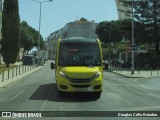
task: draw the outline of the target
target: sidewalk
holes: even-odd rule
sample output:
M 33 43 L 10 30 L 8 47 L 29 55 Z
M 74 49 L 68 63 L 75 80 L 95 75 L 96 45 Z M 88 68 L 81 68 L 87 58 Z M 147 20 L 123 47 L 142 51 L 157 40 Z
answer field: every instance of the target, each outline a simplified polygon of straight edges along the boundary
M 22 61 L 18 62 L 17 62 L 12 65 L 22 65 Z
M 152 70 L 148 71 L 150 70 L 146 71 L 148 70 L 144 71 L 145 70 L 141 71 L 134 71 L 134 75 L 133 73 L 132 75 L 130 70 L 118 70 L 120 71 L 116 70 L 107 70 L 109 71 L 117 74 L 125 77 L 132 78 L 142 78 L 153 77 L 160 76 L 160 70 L 156 70 L 150 71 Z
M 4 71 L 4 73 L 1 73 L 0 76 L 0 87 L 3 87 L 11 83 L 21 79 L 22 78 L 40 69 L 44 67 L 45 66 L 41 66 L 31 65 L 33 66 L 25 65 L 26 66 L 22 65 L 22 62 L 17 62 L 13 65 L 17 65 L 19 67 L 12 69 L 11 69 L 8 71 Z

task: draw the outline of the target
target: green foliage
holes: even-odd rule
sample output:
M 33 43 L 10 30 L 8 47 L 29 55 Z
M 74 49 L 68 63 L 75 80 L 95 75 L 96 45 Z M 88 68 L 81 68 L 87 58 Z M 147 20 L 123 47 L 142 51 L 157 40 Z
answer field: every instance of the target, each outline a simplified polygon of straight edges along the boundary
M 119 27 L 120 27 L 119 23 L 120 25 L 119 21 L 102 21 L 104 22 L 100 22 L 97 27 L 96 29 L 96 33 L 101 41 L 106 43 L 115 42 L 119 42 L 122 38 L 121 33 L 120 35 L 120 31 Z
M 121 52 L 124 51 L 126 45 L 122 43 L 115 43 L 114 45 L 110 45 L 110 46 L 109 48 L 109 44 L 107 43 L 101 42 L 102 50 L 103 58 L 104 60 L 109 58 L 109 50 L 110 52 L 111 58 L 115 58 L 115 56 L 118 57 L 117 55 Z M 116 49 L 117 51 L 116 55 L 113 51 L 113 49 Z M 110 48 L 110 50 L 108 49 Z
M 21 47 L 25 48 L 24 49 L 24 51 L 29 50 L 34 46 L 34 40 L 31 30 L 30 32 L 30 28 L 29 25 L 25 22 L 24 21 L 21 23 L 20 30 L 20 34 L 21 32 L 20 37 L 20 43 Z
M 106 32 L 108 27 L 109 21 L 102 21 L 104 22 L 100 22 L 97 27 L 96 29 L 96 33 L 98 36 L 101 42 L 103 42 L 108 43 L 109 41 L 109 37 L 108 38 L 107 40 L 107 36 L 109 36 L 109 34 L 109 32 Z
M 104 60 L 108 59 L 109 53 L 109 49 L 107 48 L 102 48 L 102 50 L 103 60 Z
M 134 21 L 135 30 L 134 28 L 135 33 L 134 34 L 136 43 L 139 44 L 148 43 L 149 42 L 148 35 L 150 34 L 147 30 L 144 24 L 143 23 L 135 22 Z
M 118 54 L 126 49 L 126 44 L 121 43 L 120 41 L 125 38 L 125 41 L 130 42 L 131 42 L 132 34 L 132 23 L 131 19 L 126 19 L 124 20 L 110 21 L 106 21 L 99 23 L 96 29 L 96 33 L 98 34 L 99 38 L 102 42 L 103 59 L 108 59 L 109 55 L 109 51 L 110 53 L 110 57 L 111 59 L 118 58 Z M 147 39 L 143 39 L 148 35 L 148 33 L 145 28 L 144 24 L 138 22 L 134 22 L 135 26 L 135 33 L 136 42 L 140 42 L 147 41 Z M 109 48 L 109 43 L 113 43 L 111 44 L 110 45 L 110 51 Z M 110 29 L 111 31 L 111 39 L 110 36 Z M 109 40 L 110 38 L 110 42 Z
M 27 24 L 27 22 L 23 21 L 22 20 L 20 27 L 20 34 L 21 32 L 20 37 L 20 44 L 22 48 L 23 46 L 24 50 L 24 51 L 28 51 L 32 49 L 33 47 L 37 47 L 38 46 L 39 36 L 39 32 Z M 43 49 L 44 49 L 45 46 L 42 36 L 40 36 L 40 48 Z
M 20 22 L 19 13 L 18 0 L 5 0 L 3 6 L 2 21 L 2 39 L 1 43 L 2 47 L 1 52 L 2 52 L 3 60 L 7 66 L 8 68 L 10 63 L 15 63 L 18 55 L 19 49 L 19 24 Z
M 132 24 L 130 23 L 132 23 L 130 19 L 125 19 L 125 20 L 109 21 L 100 22 L 97 27 L 96 29 L 96 33 L 101 41 L 105 42 L 106 43 L 112 43 L 110 42 L 116 43 L 121 41 L 123 37 L 124 38 L 127 40 L 131 40 L 132 30 L 131 32 L 132 28 Z
M 139 2 L 135 2 L 134 8 L 135 10 L 134 16 L 135 20 L 139 22 L 139 23 L 143 23 L 148 34 L 147 38 L 148 40 L 147 42 L 153 43 L 154 41 L 157 45 L 159 43 L 159 39 L 160 35 L 158 34 L 160 30 L 160 16 L 159 18 L 160 14 L 160 0 L 140 0 Z
M 138 27 L 138 31 L 136 35 L 137 39 L 137 41 L 141 42 L 154 43 L 155 43 L 156 47 L 156 51 L 158 52 L 159 50 L 159 46 L 160 38 L 159 40 L 160 34 L 159 35 L 160 29 L 160 0 L 134 0 L 134 20 L 139 23 L 137 24 L 141 26 Z M 125 0 L 121 0 L 122 3 L 126 5 L 131 5 L 131 1 L 127 1 L 127 3 Z
M 98 34 L 100 41 L 101 39 L 101 43 L 103 50 L 102 48 L 103 53 L 103 57 L 104 59 L 108 58 L 109 54 L 109 50 L 110 52 L 110 54 L 111 58 L 115 58 L 118 53 L 122 51 L 125 47 L 125 45 L 120 43 L 120 40 L 121 42 L 122 38 L 125 38 L 131 40 L 131 20 L 129 19 L 125 20 L 110 21 L 106 21 L 99 23 L 96 29 L 96 34 Z M 116 54 L 112 51 L 115 49 L 117 50 L 117 53 Z M 112 45 L 110 44 L 113 43 Z M 110 47 L 110 51 L 109 49 Z
M 108 46 L 109 45 L 103 42 L 101 42 L 102 49 L 103 48 L 107 48 Z
M 126 45 L 121 43 L 117 43 L 115 46 L 116 50 L 117 48 L 117 53 L 119 53 L 123 51 L 124 51 L 124 50 L 126 47 Z
M 124 20 L 120 20 L 120 32 L 121 30 L 120 34 L 121 33 L 123 37 L 124 38 L 127 40 L 131 41 L 132 35 L 132 23 L 131 19 L 126 19 Z

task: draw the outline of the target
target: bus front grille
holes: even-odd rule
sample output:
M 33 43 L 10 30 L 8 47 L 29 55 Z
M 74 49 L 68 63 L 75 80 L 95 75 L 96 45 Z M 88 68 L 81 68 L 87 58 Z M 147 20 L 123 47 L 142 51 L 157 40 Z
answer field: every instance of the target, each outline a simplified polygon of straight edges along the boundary
M 72 87 L 77 88 L 87 88 L 91 85 L 73 85 L 71 84 Z
M 86 79 L 80 79 L 70 78 L 70 80 L 69 78 L 70 82 L 75 83 L 89 83 L 93 80 L 88 78 Z

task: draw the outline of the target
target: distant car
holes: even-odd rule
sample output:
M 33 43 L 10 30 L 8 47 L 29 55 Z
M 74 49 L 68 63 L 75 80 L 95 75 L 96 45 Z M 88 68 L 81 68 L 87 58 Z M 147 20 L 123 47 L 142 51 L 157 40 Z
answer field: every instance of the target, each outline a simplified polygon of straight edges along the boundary
M 123 60 L 119 59 L 113 59 L 112 61 L 111 59 L 111 63 L 112 67 L 114 65 L 124 65 L 125 63 Z
M 30 65 L 35 64 L 35 56 L 33 55 L 24 55 L 22 61 L 24 66 L 25 65 Z
M 122 65 L 125 63 L 123 60 L 119 59 L 117 59 L 117 64 Z

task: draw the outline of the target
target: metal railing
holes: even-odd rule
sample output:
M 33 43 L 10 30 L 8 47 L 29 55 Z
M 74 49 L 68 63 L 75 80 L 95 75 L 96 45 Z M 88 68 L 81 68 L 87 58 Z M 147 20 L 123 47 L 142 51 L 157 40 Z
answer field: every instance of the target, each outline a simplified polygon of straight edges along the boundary
M 155 67 L 154 69 L 148 65 L 146 66 L 148 67 L 139 67 L 138 65 L 136 66 L 135 67 L 135 74 L 143 74 L 145 72 L 149 75 L 151 76 L 156 75 L 160 75 L 160 68 L 158 65 L 156 69 Z M 113 66 L 109 66 L 108 68 L 110 71 L 114 71 L 122 73 L 127 72 L 127 71 L 131 73 L 131 68 L 129 67 L 125 67 L 123 66 L 122 68 L 122 65 L 111 65 Z
M 2 70 L 2 72 L 0 74 L 0 83 L 2 82 L 6 82 L 5 81 L 20 75 L 27 73 L 27 72 L 32 70 L 36 68 L 37 67 L 39 66 L 36 65 L 20 65 L 16 66 L 15 68 L 13 68 L 6 70 Z

